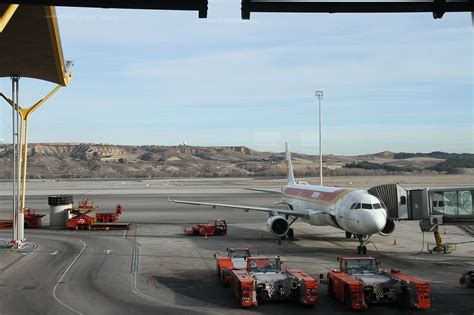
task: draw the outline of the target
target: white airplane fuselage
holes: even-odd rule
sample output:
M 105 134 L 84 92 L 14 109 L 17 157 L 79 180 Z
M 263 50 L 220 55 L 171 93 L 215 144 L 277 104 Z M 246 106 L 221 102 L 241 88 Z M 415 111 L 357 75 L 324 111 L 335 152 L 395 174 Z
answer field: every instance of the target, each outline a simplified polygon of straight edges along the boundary
M 312 225 L 321 226 L 327 225 L 341 229 L 353 234 L 360 235 L 371 235 L 379 232 L 383 230 L 387 221 L 387 212 L 381 205 L 379 199 L 371 195 L 367 191 L 303 184 L 288 184 L 282 188 L 282 193 L 284 201 L 294 210 L 305 211 L 309 212 L 309 218 L 301 218 L 306 222 Z

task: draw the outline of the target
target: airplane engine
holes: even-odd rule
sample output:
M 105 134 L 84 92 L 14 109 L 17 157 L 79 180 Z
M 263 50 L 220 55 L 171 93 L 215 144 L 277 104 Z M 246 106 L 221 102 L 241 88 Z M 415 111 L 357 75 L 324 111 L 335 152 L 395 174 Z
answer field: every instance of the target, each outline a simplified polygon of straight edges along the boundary
M 267 224 L 267 228 L 270 233 L 274 236 L 278 238 L 284 237 L 288 232 L 289 228 L 289 224 L 287 220 L 284 217 L 280 216 L 273 216 L 268 219 Z
M 379 232 L 379 234 L 383 236 L 387 236 L 393 233 L 395 229 L 395 221 L 388 219 L 387 218 L 386 224 L 382 231 Z

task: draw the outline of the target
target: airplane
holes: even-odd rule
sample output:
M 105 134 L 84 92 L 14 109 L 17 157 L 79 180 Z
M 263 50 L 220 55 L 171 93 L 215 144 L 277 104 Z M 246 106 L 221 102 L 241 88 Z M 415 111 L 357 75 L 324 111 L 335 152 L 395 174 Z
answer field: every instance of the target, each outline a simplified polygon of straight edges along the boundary
M 277 238 L 281 239 L 286 236 L 292 240 L 294 236 L 294 232 L 291 226 L 298 218 L 311 225 L 318 226 L 331 226 L 345 231 L 347 239 L 354 235 L 359 239 L 359 245 L 357 251 L 359 255 L 365 255 L 367 251 L 366 245 L 370 236 L 377 233 L 386 236 L 391 234 L 395 229 L 395 222 L 387 218 L 387 211 L 379 199 L 364 190 L 360 190 L 296 183 L 294 176 L 290 153 L 287 144 L 285 144 L 288 173 L 286 185 L 281 189 L 282 201 L 275 203 L 285 205 L 287 209 L 272 208 L 202 202 L 179 200 L 171 200 L 171 202 L 182 204 L 210 206 L 214 208 L 218 207 L 238 209 L 246 211 L 256 211 L 267 212 L 270 216 L 267 222 L 268 231 Z

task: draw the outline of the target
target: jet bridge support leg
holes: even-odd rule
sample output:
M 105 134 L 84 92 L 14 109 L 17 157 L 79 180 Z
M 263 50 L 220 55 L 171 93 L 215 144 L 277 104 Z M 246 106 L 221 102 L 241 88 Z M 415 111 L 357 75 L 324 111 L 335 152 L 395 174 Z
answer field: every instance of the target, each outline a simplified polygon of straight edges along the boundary
M 447 243 L 443 243 L 440 232 L 438 227 L 436 227 L 436 229 L 434 231 L 434 237 L 436 242 L 436 246 L 430 249 L 429 247 L 428 250 L 431 254 L 434 250 L 434 252 L 448 254 L 452 253 L 453 249 L 454 250 L 452 245 Z

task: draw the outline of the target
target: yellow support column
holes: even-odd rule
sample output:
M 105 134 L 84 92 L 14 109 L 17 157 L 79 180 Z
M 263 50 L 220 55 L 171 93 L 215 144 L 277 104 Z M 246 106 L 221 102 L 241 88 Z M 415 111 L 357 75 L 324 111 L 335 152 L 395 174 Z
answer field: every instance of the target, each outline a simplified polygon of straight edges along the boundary
M 27 165 L 28 125 L 28 121 L 31 114 L 38 108 L 43 104 L 54 94 L 61 88 L 61 85 L 58 85 L 49 93 L 42 99 L 37 102 L 33 105 L 27 108 L 18 107 L 18 112 L 20 116 L 21 120 L 20 129 L 20 150 L 19 154 L 20 158 L 19 171 L 19 177 L 21 181 L 21 195 L 20 211 L 23 211 L 25 207 L 26 191 L 26 183 Z M 3 98 L 13 107 L 15 106 L 12 101 L 0 93 L 0 96 Z
M 434 230 L 434 235 L 436 243 L 436 246 L 432 248 L 430 252 L 432 251 L 440 253 L 449 254 L 451 254 L 454 249 L 452 245 L 447 243 L 443 243 L 438 227 Z
M 16 11 L 19 5 L 17 4 L 10 4 L 7 8 L 3 14 L 0 18 L 0 33 L 3 32 L 4 29 Z

